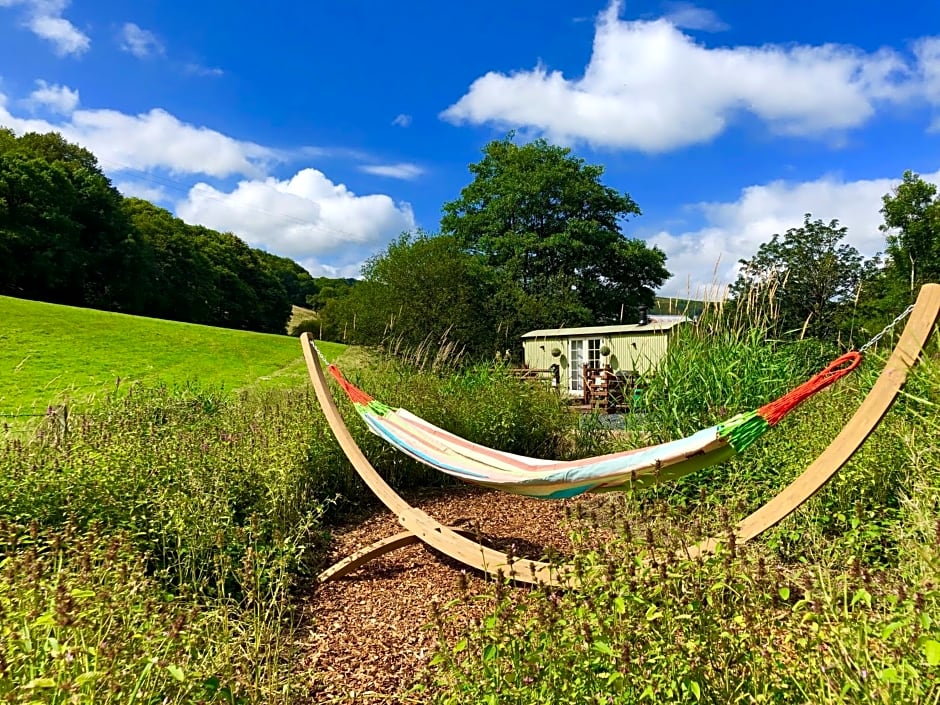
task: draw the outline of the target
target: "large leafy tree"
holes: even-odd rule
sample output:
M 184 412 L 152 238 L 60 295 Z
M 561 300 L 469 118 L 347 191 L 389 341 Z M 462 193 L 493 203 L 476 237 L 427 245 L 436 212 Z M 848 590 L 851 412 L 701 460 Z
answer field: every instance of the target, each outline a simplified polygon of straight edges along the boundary
M 92 152 L 64 140 L 58 133 L 28 133 L 18 138 L 10 130 L 0 130 L 0 246 L 16 264 L 16 276 L 4 277 L 9 293 L 64 303 L 119 310 L 133 310 L 136 304 L 133 268 L 139 255 L 130 224 L 121 207 L 122 198 L 100 169 Z
M 436 346 L 445 341 L 454 343 L 472 355 L 494 353 L 494 332 L 489 324 L 488 311 L 491 275 L 477 257 L 462 250 L 452 236 L 435 236 L 420 232 L 402 235 L 387 246 L 385 251 L 368 260 L 362 270 L 363 278 L 344 298 L 328 302 L 321 315 L 331 335 L 353 342 L 379 343 L 386 339 L 413 349 L 426 343 Z
M 784 234 L 774 234 L 769 242 L 762 244 L 752 258 L 741 261 L 740 275 L 732 287 L 732 294 L 738 306 L 747 302 L 771 315 L 770 330 L 775 335 L 807 335 L 823 338 L 832 337 L 840 331 L 848 315 L 848 308 L 870 268 L 856 249 L 843 241 L 848 231 L 835 220 L 825 223 L 821 220 L 811 220 L 811 214 L 806 214 L 802 227 L 788 229 Z
M 510 137 L 489 143 L 483 150 L 483 160 L 468 167 L 474 178 L 457 199 L 443 206 L 442 233 L 453 236 L 459 246 L 480 257 L 494 273 L 496 288 L 493 301 L 498 327 L 513 341 L 525 328 L 620 321 L 621 311 L 630 319 L 639 304 L 653 305 L 655 289 L 668 278 L 664 252 L 624 236 L 621 226 L 627 217 L 641 213 L 632 197 L 602 184 L 603 167 L 589 164 L 571 154 L 571 150 L 539 140 L 520 145 Z
M 940 282 L 940 198 L 936 185 L 925 181 L 918 175 L 910 171 L 905 171 L 901 184 L 883 197 L 883 208 L 884 224 L 881 229 L 887 236 L 888 273 L 900 287 L 913 294 L 923 284 L 929 282 Z

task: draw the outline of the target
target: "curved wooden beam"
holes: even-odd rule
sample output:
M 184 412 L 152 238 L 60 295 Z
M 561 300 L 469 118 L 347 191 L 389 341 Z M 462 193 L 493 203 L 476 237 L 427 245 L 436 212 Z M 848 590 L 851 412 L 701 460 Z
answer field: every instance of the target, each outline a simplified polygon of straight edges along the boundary
M 907 378 L 909 369 L 917 362 L 940 314 L 940 284 L 926 284 L 920 291 L 914 308 L 897 345 L 880 375 L 854 415 L 830 444 L 803 473 L 772 499 L 737 524 L 735 531 L 739 543 L 751 540 L 783 520 L 820 490 L 855 453 L 878 425 L 893 404 Z M 692 557 L 713 552 L 721 539 L 710 538 L 692 547 L 689 551 Z
M 361 451 L 344 422 L 329 391 L 318 357 L 308 332 L 301 335 L 303 351 L 315 392 L 328 422 L 342 449 L 363 481 L 396 516 L 407 531 L 379 541 L 352 555 L 321 574 L 320 580 L 347 574 L 371 559 L 405 545 L 421 541 L 459 562 L 491 575 L 501 573 L 521 582 L 568 587 L 577 586 L 573 567 L 567 564 L 553 565 L 538 561 L 510 559 L 506 554 L 476 543 L 409 504 L 384 481 Z M 823 487 L 862 445 L 890 408 L 907 378 L 908 371 L 918 360 L 940 314 L 940 284 L 928 284 L 921 289 L 915 307 L 899 341 L 878 379 L 856 412 L 835 439 L 805 471 L 780 493 L 737 525 L 736 533 L 739 543 L 749 541 L 786 518 Z M 682 553 L 694 557 L 714 552 L 722 539 L 712 538 L 690 547 Z
M 317 580 L 322 583 L 352 573 L 367 562 L 398 549 L 422 542 L 420 538 L 409 530 L 406 530 L 376 541 L 360 549 L 334 564 L 319 574 Z M 448 527 L 451 531 L 469 537 L 474 533 L 461 527 Z
M 544 562 L 525 559 L 511 559 L 504 553 L 484 546 L 455 532 L 421 510 L 412 506 L 393 490 L 376 471 L 352 437 L 330 393 L 317 353 L 311 344 L 312 340 L 308 333 L 302 333 L 301 338 L 303 352 L 317 397 L 329 425 L 344 452 L 361 478 L 383 503 L 397 516 L 399 523 L 420 540 L 457 561 L 491 575 L 502 574 L 520 582 L 558 586 L 573 586 L 573 579 L 567 576 L 572 572 Z

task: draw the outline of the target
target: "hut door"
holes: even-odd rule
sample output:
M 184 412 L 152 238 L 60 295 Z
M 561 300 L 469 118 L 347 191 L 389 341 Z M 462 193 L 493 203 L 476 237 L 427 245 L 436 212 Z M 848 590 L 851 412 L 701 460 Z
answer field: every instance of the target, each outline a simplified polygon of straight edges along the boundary
M 601 362 L 600 350 L 601 338 L 589 338 L 587 339 L 574 339 L 569 341 L 569 391 L 573 394 L 582 394 L 584 389 L 583 380 L 583 368 L 585 364 L 593 368 L 600 368 Z
M 573 394 L 580 394 L 583 392 L 582 369 L 584 361 L 584 340 L 569 340 L 569 391 Z

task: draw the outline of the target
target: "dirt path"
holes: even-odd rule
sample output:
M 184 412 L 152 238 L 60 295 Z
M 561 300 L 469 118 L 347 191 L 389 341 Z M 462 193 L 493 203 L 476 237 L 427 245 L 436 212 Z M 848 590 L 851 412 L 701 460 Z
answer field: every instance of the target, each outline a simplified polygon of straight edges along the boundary
M 436 632 L 423 628 L 432 621 L 432 604 L 445 604 L 467 591 L 474 595 L 486 593 L 486 579 L 417 544 L 380 557 L 349 576 L 312 588 L 301 600 L 301 668 L 312 676 L 309 691 L 311 702 L 420 702 L 404 695 L 427 662 L 437 638 Z M 566 555 L 570 549 L 566 527 L 566 508 L 596 500 L 543 501 L 469 487 L 462 487 L 410 496 L 409 501 L 446 524 L 479 528 L 487 544 L 506 551 L 512 544 L 521 557 L 540 558 L 549 546 Z M 331 557 L 337 560 L 378 539 L 401 531 L 392 513 L 384 512 L 360 523 L 335 530 Z M 456 616 L 452 628 L 457 629 L 485 613 L 492 603 L 488 600 L 473 600 L 450 612 Z

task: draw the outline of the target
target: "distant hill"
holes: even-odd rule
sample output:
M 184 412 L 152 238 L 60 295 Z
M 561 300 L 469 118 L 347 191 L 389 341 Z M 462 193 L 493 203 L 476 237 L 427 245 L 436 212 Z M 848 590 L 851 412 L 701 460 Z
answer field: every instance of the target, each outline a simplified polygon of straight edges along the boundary
M 662 297 L 657 296 L 653 311 L 649 312 L 653 314 L 686 315 L 690 318 L 694 318 L 700 315 L 707 304 L 703 301 L 681 298 Z
M 299 340 L 286 336 L 242 331 L 71 307 L 0 296 L 0 422 L 27 414 L 42 413 L 48 405 L 68 400 L 70 404 L 84 405 L 103 394 L 134 381 L 179 384 L 196 380 L 200 385 L 219 386 L 232 390 L 257 386 L 302 384 L 306 378 Z M 326 342 L 321 347 L 331 359 L 340 353 L 346 346 Z

